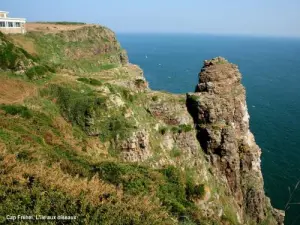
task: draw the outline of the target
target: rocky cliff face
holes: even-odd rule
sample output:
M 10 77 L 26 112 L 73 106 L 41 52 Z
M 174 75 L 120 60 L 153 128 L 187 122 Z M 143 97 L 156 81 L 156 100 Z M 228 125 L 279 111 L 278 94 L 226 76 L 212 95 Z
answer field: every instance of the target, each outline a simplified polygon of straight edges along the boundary
M 282 224 L 284 215 L 279 211 L 272 209 L 269 199 L 264 195 L 263 180 L 260 164 L 261 150 L 255 142 L 253 134 L 249 131 L 249 116 L 245 96 L 245 90 L 241 83 L 241 75 L 237 66 L 230 63 L 223 58 L 219 57 L 204 62 L 204 66 L 199 75 L 199 83 L 196 88 L 196 93 L 187 95 L 187 107 L 194 120 L 197 130 L 197 136 L 203 150 L 207 156 L 208 160 L 213 166 L 215 175 L 222 177 L 227 184 L 231 195 L 233 196 L 239 207 L 240 220 L 242 223 L 251 218 L 258 224 L 265 220 L 271 214 L 277 218 L 277 222 L 273 221 L 273 224 Z
M 260 162 L 261 152 L 249 130 L 249 117 L 245 100 L 245 93 L 238 68 L 222 58 L 205 61 L 195 93 L 180 95 L 150 90 L 140 67 L 129 63 L 126 52 L 122 49 L 113 32 L 105 27 L 92 25 L 68 26 L 53 24 L 34 24 L 35 30 L 24 35 L 5 36 L 0 33 L 0 59 L 6 59 L 0 62 L 0 175 L 0 209 L 6 209 L 12 214 L 60 214 L 67 211 L 83 219 L 83 223 L 90 224 L 99 223 L 103 224 L 142 225 L 146 224 L 167 225 L 200 225 L 282 224 L 283 215 L 280 211 L 274 210 L 264 193 Z M 0 223 L 6 219 L 0 216 Z M 57 204 L 49 205 L 54 200 Z

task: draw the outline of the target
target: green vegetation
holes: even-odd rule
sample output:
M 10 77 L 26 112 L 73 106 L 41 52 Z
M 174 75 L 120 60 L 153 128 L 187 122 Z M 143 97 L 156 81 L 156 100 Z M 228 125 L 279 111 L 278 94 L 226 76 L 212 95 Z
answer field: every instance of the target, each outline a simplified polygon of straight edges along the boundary
M 140 88 L 140 87 L 144 86 L 146 82 L 144 82 L 146 81 L 142 79 L 139 79 L 135 80 L 135 85 Z
M 61 21 L 55 22 L 47 21 L 45 22 L 38 22 L 36 23 L 46 24 L 50 24 L 65 25 L 84 25 L 87 23 L 79 22 L 73 22 L 65 21 Z
M 117 65 L 113 64 L 105 64 L 103 65 L 102 65 L 98 68 L 101 70 L 107 70 L 112 69 L 117 67 Z
M 0 59 L 1 57 L 0 64 L 0 68 L 5 70 L 9 69 L 15 71 L 21 68 L 25 68 L 37 60 L 35 57 L 31 56 L 28 52 L 23 49 L 18 47 L 11 42 L 4 34 L 0 32 Z
M 160 127 L 159 132 L 163 135 L 165 135 L 168 130 L 168 128 L 166 127 Z
M 176 147 L 174 147 L 171 151 L 170 155 L 172 155 L 170 156 L 176 158 L 181 156 L 182 154 L 181 150 Z
M 93 135 L 98 135 L 102 141 L 107 141 L 119 139 L 124 139 L 129 136 L 134 128 L 133 122 L 129 120 L 124 118 L 122 111 L 112 109 L 108 107 L 107 102 L 107 97 L 100 96 L 96 96 L 94 92 L 87 92 L 83 93 L 64 87 L 52 85 L 49 89 L 49 94 L 57 99 L 57 103 L 63 116 L 69 121 L 77 125 L 88 134 Z
M 78 81 L 88 84 L 96 86 L 101 86 L 103 83 L 99 80 L 91 78 L 80 77 L 82 78 L 78 78 L 77 81 Z
M 0 109 L 4 110 L 6 114 L 15 115 L 19 115 L 24 118 L 26 118 L 28 119 L 32 117 L 32 113 L 26 106 L 16 105 L 0 105 Z
M 207 222 L 196 203 L 205 196 L 205 188 L 202 176 L 198 173 L 201 169 L 190 168 L 186 161 L 187 151 L 176 144 L 182 139 L 179 134 L 194 131 L 193 126 L 185 124 L 177 125 L 177 121 L 169 123 L 150 114 L 149 109 L 158 100 L 165 101 L 167 108 L 172 108 L 173 104 L 184 104 L 184 97 L 173 98 L 168 94 L 139 93 L 137 89 L 131 90 L 133 86 L 139 87 L 145 84 L 145 80 L 137 78 L 141 74 L 129 65 L 121 67 L 127 56 L 119 56 L 122 51 L 112 32 L 103 27 L 84 26 L 83 28 L 54 33 L 31 32 L 21 36 L 15 35 L 8 37 L 0 33 L 0 79 L 11 79 L 11 87 L 5 89 L 2 100 L 11 104 L 0 104 L 0 212 L 12 215 L 73 215 L 78 217 L 76 221 L 70 221 L 69 224 L 137 225 L 142 224 L 173 225 L 219 224 L 220 218 L 212 218 Z M 167 139 L 161 136 L 166 134 L 175 140 L 175 147 L 169 152 L 163 150 L 162 140 Z M 223 219 L 231 224 L 236 224 L 235 211 L 229 206 Z M 34 92 L 24 91 L 18 98 L 11 100 L 6 96 L 13 95 L 15 86 L 19 90 L 34 88 Z M 139 134 L 145 132 L 145 143 L 135 139 L 134 133 Z M 136 164 L 125 161 L 124 152 L 129 150 L 129 155 Z M 140 156 L 149 152 L 149 160 L 138 161 Z M 63 25 L 80 25 L 83 23 L 63 22 L 54 22 Z M 6 219 L 0 214 L 0 224 L 7 224 Z M 158 131 L 153 128 L 162 123 Z M 124 150 L 129 144 L 134 147 Z M 230 197 L 224 195 L 227 203 Z M 14 44 L 14 37 L 19 44 Z
M 55 224 L 100 224 L 129 225 L 134 224 L 138 225 L 151 224 L 173 224 L 170 219 L 166 218 L 157 206 L 150 211 L 145 207 L 132 203 L 132 198 L 126 197 L 121 201 L 114 196 L 108 195 L 103 197 L 107 198 L 107 203 L 96 206 L 90 203 L 82 196 L 75 198 L 55 189 L 49 189 L 44 187 L 30 175 L 27 179 L 29 180 L 27 186 L 16 185 L 9 187 L 0 185 L 0 197 L 1 201 L 0 208 L 0 212 L 5 212 L 9 215 L 45 215 L 50 216 L 69 215 L 76 216 L 76 219 L 69 222 L 57 220 Z M 7 222 L 3 213 L 0 217 L 0 224 L 6 224 Z M 143 216 L 139 216 L 142 212 Z
M 194 203 L 190 201 L 190 197 L 200 197 L 204 195 L 204 186 L 192 183 L 192 179 L 188 180 L 185 177 L 184 173 L 180 172 L 177 168 L 171 166 L 160 170 L 154 170 L 141 166 L 111 162 L 105 162 L 96 166 L 94 170 L 95 172 L 99 173 L 101 178 L 115 185 L 123 187 L 125 192 L 131 194 L 145 194 L 149 195 L 153 191 L 162 202 L 165 207 L 175 216 L 181 217 L 192 218 L 191 211 L 193 211 Z
M 158 101 L 159 97 L 158 99 L 158 96 L 152 96 L 152 101 L 155 101 L 153 102 Z
M 41 65 L 36 65 L 38 66 L 34 66 L 28 69 L 25 73 L 28 78 L 32 80 L 36 79 L 41 78 L 49 73 L 54 73 L 56 72 L 55 69 L 49 66 Z
M 181 124 L 182 125 L 172 127 L 171 129 L 173 133 L 184 133 L 189 132 L 193 130 L 193 127 L 191 125 Z

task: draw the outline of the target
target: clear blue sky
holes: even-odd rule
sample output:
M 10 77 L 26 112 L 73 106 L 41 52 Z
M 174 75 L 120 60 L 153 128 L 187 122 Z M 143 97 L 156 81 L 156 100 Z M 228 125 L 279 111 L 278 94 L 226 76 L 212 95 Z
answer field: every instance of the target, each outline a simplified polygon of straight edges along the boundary
M 283 36 L 295 36 L 300 37 L 300 0 L 210 0 L 203 1 L 199 0 L 93 0 L 5 0 L 1 0 L 0 10 L 6 10 L 11 12 L 10 16 L 21 17 L 25 17 L 30 21 L 81 21 L 89 23 L 98 23 L 106 26 L 112 29 L 116 32 L 165 32 L 200 33 L 225 34 L 241 34 Z

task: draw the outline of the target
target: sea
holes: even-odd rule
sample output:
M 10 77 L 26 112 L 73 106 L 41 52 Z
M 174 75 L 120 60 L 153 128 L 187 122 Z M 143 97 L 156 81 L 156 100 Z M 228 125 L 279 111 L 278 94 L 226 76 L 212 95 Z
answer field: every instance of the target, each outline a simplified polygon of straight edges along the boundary
M 248 109 L 250 116 L 250 127 L 255 136 L 256 141 L 262 150 L 262 169 L 265 185 L 265 193 L 269 196 L 274 207 L 286 210 L 285 225 L 300 225 L 300 184 L 296 185 L 300 178 L 300 38 L 272 37 L 227 36 L 196 34 L 122 34 L 116 34 L 123 48 L 127 50 L 130 62 L 139 65 L 143 70 L 152 90 L 162 90 L 174 93 L 182 93 L 193 92 L 198 81 L 198 76 L 204 60 L 219 56 L 223 56 L 231 62 L 238 65 L 242 75 L 242 83 L 246 88 Z

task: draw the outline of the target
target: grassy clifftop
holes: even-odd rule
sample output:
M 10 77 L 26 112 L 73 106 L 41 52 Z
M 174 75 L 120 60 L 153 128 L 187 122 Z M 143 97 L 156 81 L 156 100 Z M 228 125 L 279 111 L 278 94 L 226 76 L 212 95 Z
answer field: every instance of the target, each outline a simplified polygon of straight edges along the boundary
M 0 203 L 0 223 L 7 224 L 6 215 L 70 215 L 79 217 L 67 223 L 75 224 L 239 224 L 239 214 L 238 207 L 230 195 L 224 182 L 213 176 L 213 168 L 208 164 L 197 140 L 192 119 L 186 109 L 185 96 L 151 91 L 139 67 L 128 63 L 126 52 L 120 46 L 113 32 L 103 26 L 87 25 L 32 24 L 32 31 L 25 35 L 16 35 L 6 36 L 1 33 L 0 52 L 1 57 L 0 88 Z M 251 224 L 251 218 L 244 218 L 247 223 Z M 66 224 L 62 220 L 55 223 Z M 265 224 L 271 224 L 266 219 Z

